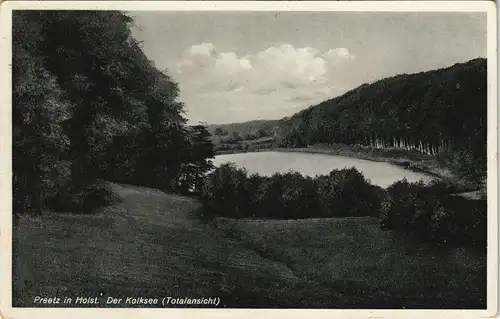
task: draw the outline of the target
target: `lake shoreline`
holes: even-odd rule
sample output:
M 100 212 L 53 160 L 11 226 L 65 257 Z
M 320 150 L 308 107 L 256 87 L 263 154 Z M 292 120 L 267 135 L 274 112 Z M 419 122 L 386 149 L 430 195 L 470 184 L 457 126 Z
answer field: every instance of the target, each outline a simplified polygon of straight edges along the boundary
M 379 150 L 379 154 L 372 154 L 378 150 L 362 148 L 354 150 L 353 147 L 347 146 L 336 147 L 334 146 L 310 146 L 302 148 L 284 148 L 276 147 L 245 149 L 234 149 L 230 150 L 216 151 L 215 156 L 222 155 L 248 153 L 271 152 L 289 152 L 317 154 L 322 154 L 326 155 L 347 157 L 377 162 L 387 163 L 401 167 L 413 172 L 425 174 L 436 179 L 450 182 L 455 186 L 466 191 L 481 189 L 480 185 L 470 183 L 466 181 L 457 179 L 453 175 L 449 169 L 438 164 L 433 156 L 425 155 L 416 155 L 409 152 L 405 152 L 406 154 L 400 157 L 388 156 L 384 154 L 384 150 Z M 414 158 L 419 156 L 421 158 Z

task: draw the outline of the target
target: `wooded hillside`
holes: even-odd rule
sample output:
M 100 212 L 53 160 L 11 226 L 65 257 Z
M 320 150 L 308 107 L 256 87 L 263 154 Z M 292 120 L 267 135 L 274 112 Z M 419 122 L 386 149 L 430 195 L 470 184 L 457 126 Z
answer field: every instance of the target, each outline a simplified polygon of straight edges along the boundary
M 424 153 L 436 155 L 455 169 L 459 174 L 480 179 L 486 176 L 486 160 L 487 76 L 485 59 L 476 59 L 465 63 L 457 64 L 447 68 L 408 75 L 404 74 L 381 80 L 371 84 L 365 84 L 342 95 L 313 106 L 279 122 L 277 143 L 282 146 L 299 147 L 317 143 L 327 143 L 358 144 L 380 148 L 392 147 L 408 149 L 416 149 Z

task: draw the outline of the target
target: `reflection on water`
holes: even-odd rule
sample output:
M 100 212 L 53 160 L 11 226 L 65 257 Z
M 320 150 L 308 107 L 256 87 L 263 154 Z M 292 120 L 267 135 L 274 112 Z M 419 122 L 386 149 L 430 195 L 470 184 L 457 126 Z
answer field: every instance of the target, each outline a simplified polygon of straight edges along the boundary
M 382 187 L 386 187 L 397 181 L 406 177 L 408 181 L 412 182 L 420 180 L 429 181 L 433 178 L 424 174 L 415 172 L 384 162 L 376 162 L 341 156 L 335 156 L 322 154 L 283 152 L 258 152 L 254 153 L 245 153 L 222 155 L 216 156 L 213 162 L 216 167 L 224 163 L 232 162 L 239 166 L 247 169 L 249 173 L 258 173 L 264 175 L 271 175 L 277 172 L 281 172 L 296 171 L 302 174 L 312 176 L 329 173 L 332 170 L 353 167 L 357 168 L 368 179 L 374 184 Z

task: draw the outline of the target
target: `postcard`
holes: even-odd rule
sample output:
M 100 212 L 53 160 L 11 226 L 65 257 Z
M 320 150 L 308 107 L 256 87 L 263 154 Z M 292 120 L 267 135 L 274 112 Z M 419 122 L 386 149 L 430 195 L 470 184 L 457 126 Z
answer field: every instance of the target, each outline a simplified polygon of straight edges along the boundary
M 264 316 L 346 318 L 412 318 L 423 317 L 478 318 L 496 316 L 498 295 L 497 119 L 497 44 L 495 3 L 484 1 L 277 2 L 273 1 L 98 1 L 8 1 L 1 3 L 2 78 L 2 212 L 0 234 L 0 318 L 88 318 Z

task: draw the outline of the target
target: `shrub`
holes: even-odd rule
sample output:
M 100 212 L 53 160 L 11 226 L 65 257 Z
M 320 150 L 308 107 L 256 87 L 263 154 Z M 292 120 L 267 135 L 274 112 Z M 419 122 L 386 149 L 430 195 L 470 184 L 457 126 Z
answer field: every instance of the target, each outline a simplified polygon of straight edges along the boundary
M 439 244 L 466 245 L 485 247 L 486 239 L 486 200 L 472 200 L 451 194 L 449 187 L 443 184 L 434 182 L 427 184 L 421 182 L 413 183 L 403 180 L 395 183 L 387 189 L 388 196 L 382 204 L 380 219 L 381 228 L 405 232 L 427 241 L 433 241 Z
M 314 217 L 317 213 L 316 191 L 313 178 L 305 177 L 296 172 L 290 172 L 282 175 L 281 176 L 279 193 L 275 195 L 278 197 L 278 205 L 277 210 L 278 218 L 297 218 Z
M 318 197 L 318 205 L 322 216 L 378 216 L 384 191 L 380 188 L 372 185 L 367 181 L 361 173 L 354 168 L 338 170 L 332 171 L 329 175 L 317 177 L 316 181 Z
M 48 208 L 54 211 L 59 212 L 86 213 L 91 213 L 97 209 L 109 205 L 118 201 L 117 196 L 111 191 L 107 185 L 101 182 L 98 182 L 94 184 L 86 186 L 79 190 L 72 190 L 63 194 L 56 194 L 46 199 L 46 204 Z

